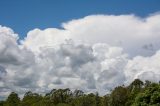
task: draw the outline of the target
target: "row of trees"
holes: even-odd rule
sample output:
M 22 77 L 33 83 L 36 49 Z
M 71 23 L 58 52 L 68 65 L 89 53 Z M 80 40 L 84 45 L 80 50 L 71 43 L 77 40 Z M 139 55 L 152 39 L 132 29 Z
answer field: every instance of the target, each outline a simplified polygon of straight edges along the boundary
M 0 102 L 0 106 L 160 106 L 160 84 L 158 83 L 153 83 L 149 81 L 145 81 L 145 83 L 138 79 L 136 79 L 128 86 L 119 86 L 114 89 L 111 93 L 104 96 L 99 96 L 98 93 L 92 94 L 94 93 L 86 94 L 80 90 L 76 90 L 73 92 L 69 89 L 54 89 L 49 93 L 48 93 L 44 96 L 43 96 L 39 94 L 30 92 L 26 92 L 22 100 L 20 100 L 20 99 L 16 93 L 14 92 L 11 93 L 6 100 L 7 101 L 2 101 Z

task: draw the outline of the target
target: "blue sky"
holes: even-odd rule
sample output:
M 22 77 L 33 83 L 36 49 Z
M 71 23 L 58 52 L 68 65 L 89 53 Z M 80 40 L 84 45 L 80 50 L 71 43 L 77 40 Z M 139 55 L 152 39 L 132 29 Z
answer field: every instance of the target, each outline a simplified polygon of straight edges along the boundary
M 0 3 L 0 25 L 10 27 L 17 33 L 19 34 L 20 38 L 23 38 L 29 30 L 36 28 L 44 29 L 50 27 L 60 27 L 62 22 L 65 22 L 74 19 L 81 18 L 88 15 L 95 14 L 112 14 L 116 15 L 123 14 L 135 14 L 143 17 L 155 12 L 158 12 L 160 9 L 160 0 L 109 0 L 1 0 Z

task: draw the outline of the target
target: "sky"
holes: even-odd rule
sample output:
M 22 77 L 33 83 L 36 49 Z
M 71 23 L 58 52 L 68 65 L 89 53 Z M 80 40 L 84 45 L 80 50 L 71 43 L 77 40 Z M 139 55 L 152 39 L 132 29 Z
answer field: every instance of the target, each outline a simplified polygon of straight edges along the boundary
M 142 17 L 148 16 L 151 12 L 152 13 L 159 11 L 160 7 L 160 1 L 158 0 L 136 0 L 132 1 L 126 0 L 96 0 L 15 0 L 17 1 L 9 0 L 1 0 L 0 3 L 0 10 L 1 15 L 0 20 L 1 25 L 7 26 L 12 28 L 15 32 L 19 34 L 21 39 L 22 39 L 26 36 L 28 31 L 37 28 L 43 29 L 51 27 L 61 27 L 61 23 L 64 22 L 74 19 L 82 18 L 88 15 L 99 14 L 112 14 L 116 15 L 125 14 L 135 14 Z
M 42 0 L 16 0 L 12 1 L 6 0 L 1 0 L 0 3 L 0 68 L 0 99 L 5 99 L 9 93 L 13 91 L 18 93 L 21 97 L 28 91 L 37 92 L 43 94 L 48 92 L 53 89 L 64 88 L 69 88 L 72 90 L 79 89 L 87 93 L 99 91 L 100 96 L 110 92 L 110 90 L 119 85 L 127 85 L 137 78 L 141 79 L 142 81 L 149 80 L 153 82 L 160 82 L 160 20 L 160 4 L 159 0 L 145 1 L 147 0 L 137 0 L 131 1 L 123 0 L 119 1 L 81 0 L 77 1 L 67 0 Z

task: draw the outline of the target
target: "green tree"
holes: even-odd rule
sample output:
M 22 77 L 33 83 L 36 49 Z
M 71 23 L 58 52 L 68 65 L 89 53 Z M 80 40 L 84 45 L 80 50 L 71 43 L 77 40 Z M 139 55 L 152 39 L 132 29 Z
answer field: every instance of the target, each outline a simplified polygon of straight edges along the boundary
M 95 106 L 102 106 L 102 104 L 101 99 L 103 99 L 99 96 L 98 92 L 96 92 L 95 99 Z
M 22 98 L 21 106 L 31 106 L 37 103 L 43 99 L 44 98 L 40 95 L 36 93 L 32 93 L 31 91 L 27 92 L 26 92 L 23 99 Z
M 110 105 L 113 106 L 125 106 L 125 104 L 128 98 L 127 91 L 128 90 L 124 87 L 121 86 L 117 87 L 112 91 L 110 98 Z
M 139 94 L 142 90 L 143 92 L 143 85 L 144 85 L 142 81 L 140 79 L 136 79 L 127 87 L 128 93 L 128 99 L 126 103 L 126 106 L 131 106 L 131 103 L 132 105 L 134 101 L 138 93 Z
M 80 90 L 75 90 L 73 93 L 74 98 L 75 97 L 79 97 L 84 95 L 84 92 Z
M 138 92 L 142 89 L 143 83 L 140 79 L 135 79 L 130 85 L 131 90 L 135 92 Z
M 55 90 L 49 94 L 51 101 L 53 101 L 54 104 L 63 103 L 70 103 L 72 99 L 72 93 L 69 88 L 65 89 L 61 89 Z
M 108 93 L 107 95 L 103 96 L 103 102 L 102 100 L 103 106 L 109 106 L 110 96 Z
M 135 100 L 134 104 L 132 105 L 135 106 L 160 106 L 160 85 L 156 84 L 151 84 L 151 86 L 147 88 L 144 92 L 139 93 Z
M 18 106 L 20 103 L 20 98 L 19 98 L 17 93 L 13 92 L 11 92 L 11 93 L 8 97 L 6 101 L 5 106 Z

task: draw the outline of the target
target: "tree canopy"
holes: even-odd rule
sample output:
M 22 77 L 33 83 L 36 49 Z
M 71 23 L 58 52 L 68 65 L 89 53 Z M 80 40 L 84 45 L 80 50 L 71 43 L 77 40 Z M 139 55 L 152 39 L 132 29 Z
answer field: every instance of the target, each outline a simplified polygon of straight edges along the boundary
M 141 80 L 137 79 L 135 79 L 130 85 L 126 86 L 122 85 L 122 86 L 115 87 L 110 93 L 103 96 L 101 96 L 97 93 L 99 92 L 86 94 L 83 91 L 79 90 L 72 91 L 68 88 L 64 89 L 54 89 L 50 91 L 52 92 L 47 93 L 43 96 L 37 93 L 32 93 L 34 92 L 29 91 L 25 93 L 23 98 L 21 99 L 19 98 L 17 93 L 13 92 L 11 92 L 5 101 L 0 101 L 0 106 L 160 106 L 160 85 L 159 83 L 155 83 L 148 81 L 142 82 Z

